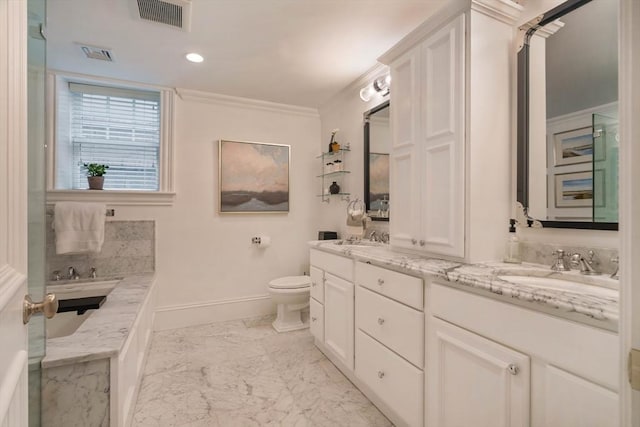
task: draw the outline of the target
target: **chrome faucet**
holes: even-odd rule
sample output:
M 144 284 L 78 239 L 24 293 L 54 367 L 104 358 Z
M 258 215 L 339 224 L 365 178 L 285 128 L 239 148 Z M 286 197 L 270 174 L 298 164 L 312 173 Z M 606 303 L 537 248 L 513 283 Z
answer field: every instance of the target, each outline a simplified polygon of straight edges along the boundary
M 61 278 L 60 271 L 58 270 L 54 271 L 53 270 L 52 276 L 52 280 L 57 281 L 61 280 Z
M 89 275 L 89 278 L 94 279 L 97 277 L 96 267 L 91 267 Z
M 377 239 L 377 235 L 376 230 L 372 230 L 369 236 L 369 240 L 372 241 L 378 241 Z
M 567 271 L 571 270 L 565 251 L 561 249 L 558 249 L 551 254 L 558 256 L 557 258 L 551 266 L 551 270 L 556 271 Z
M 611 262 L 616 264 L 616 270 L 612 273 L 610 277 L 614 279 L 619 279 L 618 270 L 619 272 L 619 257 L 617 256 L 612 258 L 611 257 Z
M 580 273 L 586 275 L 599 275 L 600 273 L 593 268 L 595 252 L 591 250 L 588 252 L 589 258 L 587 261 L 580 253 L 575 253 L 571 255 L 571 265 L 575 266 L 580 268 Z
M 76 270 L 73 266 L 70 266 L 68 269 L 68 279 L 71 280 L 76 280 L 80 277 Z

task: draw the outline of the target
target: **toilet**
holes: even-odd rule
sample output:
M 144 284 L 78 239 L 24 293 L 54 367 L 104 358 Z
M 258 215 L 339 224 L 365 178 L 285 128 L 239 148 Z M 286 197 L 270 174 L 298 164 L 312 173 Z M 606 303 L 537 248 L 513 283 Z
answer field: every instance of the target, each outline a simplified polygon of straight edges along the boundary
M 277 315 L 276 319 L 272 324 L 274 328 L 277 332 L 286 332 L 310 327 L 308 323 L 303 323 L 301 316 L 301 311 L 305 308 L 309 306 L 311 279 L 309 276 L 288 276 L 275 279 L 269 282 L 268 286 L 270 295 L 272 299 L 277 306 Z

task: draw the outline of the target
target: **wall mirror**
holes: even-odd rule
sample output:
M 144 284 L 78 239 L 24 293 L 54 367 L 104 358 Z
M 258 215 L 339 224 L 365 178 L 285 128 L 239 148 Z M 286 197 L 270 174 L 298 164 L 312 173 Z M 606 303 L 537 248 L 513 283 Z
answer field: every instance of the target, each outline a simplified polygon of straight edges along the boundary
M 518 116 L 517 199 L 528 217 L 540 221 L 544 227 L 618 230 L 618 80 L 618 2 L 606 0 L 569 0 L 533 20 L 521 28 L 522 41 L 518 55 Z
M 364 194 L 365 202 L 369 216 L 374 220 L 388 221 L 390 213 L 389 208 L 389 155 L 391 147 L 390 118 L 389 112 L 391 104 L 387 101 L 364 113 Z

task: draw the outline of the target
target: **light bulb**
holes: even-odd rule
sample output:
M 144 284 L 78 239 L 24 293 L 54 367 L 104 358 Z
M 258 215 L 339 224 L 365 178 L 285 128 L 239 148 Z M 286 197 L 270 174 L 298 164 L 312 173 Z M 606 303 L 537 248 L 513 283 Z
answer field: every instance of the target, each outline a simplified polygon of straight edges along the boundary
M 204 61 L 204 60 L 203 56 L 197 53 L 189 53 L 185 56 L 188 61 L 196 63 L 200 63 Z

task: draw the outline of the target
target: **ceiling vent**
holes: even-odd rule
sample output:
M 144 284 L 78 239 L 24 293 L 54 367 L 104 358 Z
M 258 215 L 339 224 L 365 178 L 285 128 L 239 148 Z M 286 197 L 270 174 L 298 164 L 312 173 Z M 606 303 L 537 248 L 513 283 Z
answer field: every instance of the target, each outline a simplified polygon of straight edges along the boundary
M 141 19 L 163 24 L 169 25 L 175 28 L 181 29 L 186 31 L 190 31 L 191 6 L 191 0 L 136 0 L 138 8 L 139 16 Z
M 113 62 L 113 56 L 110 50 L 105 48 L 98 47 L 86 45 L 80 45 L 80 47 L 86 56 L 87 58 L 106 61 Z

